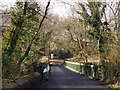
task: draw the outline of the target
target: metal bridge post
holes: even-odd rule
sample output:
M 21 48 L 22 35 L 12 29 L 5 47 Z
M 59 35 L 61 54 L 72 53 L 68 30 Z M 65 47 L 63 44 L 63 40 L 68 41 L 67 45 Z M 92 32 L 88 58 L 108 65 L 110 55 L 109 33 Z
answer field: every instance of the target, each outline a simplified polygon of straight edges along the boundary
M 91 75 L 94 79 L 95 76 L 94 65 L 91 65 Z

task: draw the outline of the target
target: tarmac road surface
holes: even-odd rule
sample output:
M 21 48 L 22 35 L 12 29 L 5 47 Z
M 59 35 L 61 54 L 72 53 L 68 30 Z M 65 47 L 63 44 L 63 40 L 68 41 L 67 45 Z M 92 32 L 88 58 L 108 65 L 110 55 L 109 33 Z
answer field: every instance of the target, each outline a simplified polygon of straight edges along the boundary
M 106 89 L 104 90 L 108 89 L 103 85 L 102 84 L 97 82 L 94 80 L 88 78 L 84 76 L 74 72 L 66 68 L 62 65 L 58 64 L 54 64 L 56 65 L 52 65 L 51 68 L 49 76 L 49 80 L 47 81 L 45 81 L 45 83 L 41 85 L 38 85 L 37 88 L 95 88 L 95 89 L 96 90 L 96 88 Z

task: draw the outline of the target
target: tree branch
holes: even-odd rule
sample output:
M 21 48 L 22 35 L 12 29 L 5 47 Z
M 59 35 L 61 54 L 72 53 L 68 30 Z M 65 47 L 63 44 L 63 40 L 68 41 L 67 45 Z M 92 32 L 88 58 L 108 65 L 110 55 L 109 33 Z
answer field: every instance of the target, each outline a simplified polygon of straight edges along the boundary
M 49 5 L 50 5 L 50 1 L 52 0 L 49 0 L 47 5 L 45 11 L 44 15 L 39 25 L 39 27 L 33 37 L 27 48 L 25 53 L 22 57 L 19 62 L 19 64 L 20 66 L 23 61 L 28 55 L 31 48 L 33 42 L 38 34 L 40 30 L 44 20 L 46 17 Z

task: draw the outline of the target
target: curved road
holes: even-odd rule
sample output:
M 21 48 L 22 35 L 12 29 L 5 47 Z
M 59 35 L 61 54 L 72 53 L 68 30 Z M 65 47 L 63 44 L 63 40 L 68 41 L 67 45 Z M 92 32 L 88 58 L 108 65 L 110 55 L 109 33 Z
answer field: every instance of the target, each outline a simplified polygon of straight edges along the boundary
M 106 87 L 99 83 L 86 77 L 84 77 L 84 76 L 77 73 L 73 72 L 70 70 L 66 68 L 62 65 L 54 64 L 56 65 L 52 65 L 51 68 L 50 75 L 48 76 L 50 76 L 48 81 L 47 81 L 42 85 L 38 85 L 37 88 L 103 88 L 101 89 L 105 88 L 106 88 Z

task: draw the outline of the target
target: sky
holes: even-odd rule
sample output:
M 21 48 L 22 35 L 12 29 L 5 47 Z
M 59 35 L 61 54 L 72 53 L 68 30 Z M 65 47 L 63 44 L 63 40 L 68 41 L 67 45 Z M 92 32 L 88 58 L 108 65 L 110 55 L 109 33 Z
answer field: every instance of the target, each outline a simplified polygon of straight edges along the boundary
M 54 14 L 56 14 L 63 18 L 64 17 L 68 17 L 71 13 L 71 9 L 73 6 L 77 6 L 76 5 L 79 1 L 82 2 L 87 0 L 51 0 L 50 9 L 49 13 L 50 12 Z M 10 7 L 15 5 L 16 0 L 0 0 L 0 10 L 5 10 L 9 8 Z M 42 2 L 44 6 L 46 6 L 48 1 L 49 0 L 35 0 L 33 1 Z M 120 1 L 120 0 L 88 0 L 91 1 L 108 1 L 106 2 L 112 1 L 117 2 L 115 1 Z M 24 0 L 18 0 L 21 1 L 26 1 Z M 30 0 L 28 1 L 32 1 L 34 0 Z
M 71 13 L 71 9 L 73 6 L 74 5 L 79 1 L 77 0 L 56 0 L 54 3 L 54 0 L 51 2 L 51 6 L 53 6 L 52 13 L 57 14 L 61 17 L 66 17 L 70 15 Z
M 51 13 L 56 14 L 60 16 L 61 17 L 68 17 L 70 13 L 71 9 L 69 8 L 71 7 L 77 3 L 79 1 L 77 0 L 51 0 L 50 8 L 50 12 L 53 12 Z M 15 5 L 16 0 L 0 0 L 0 10 L 5 10 L 9 8 L 10 7 Z M 46 5 L 48 1 L 49 0 L 37 0 L 35 1 L 42 2 L 46 7 Z

